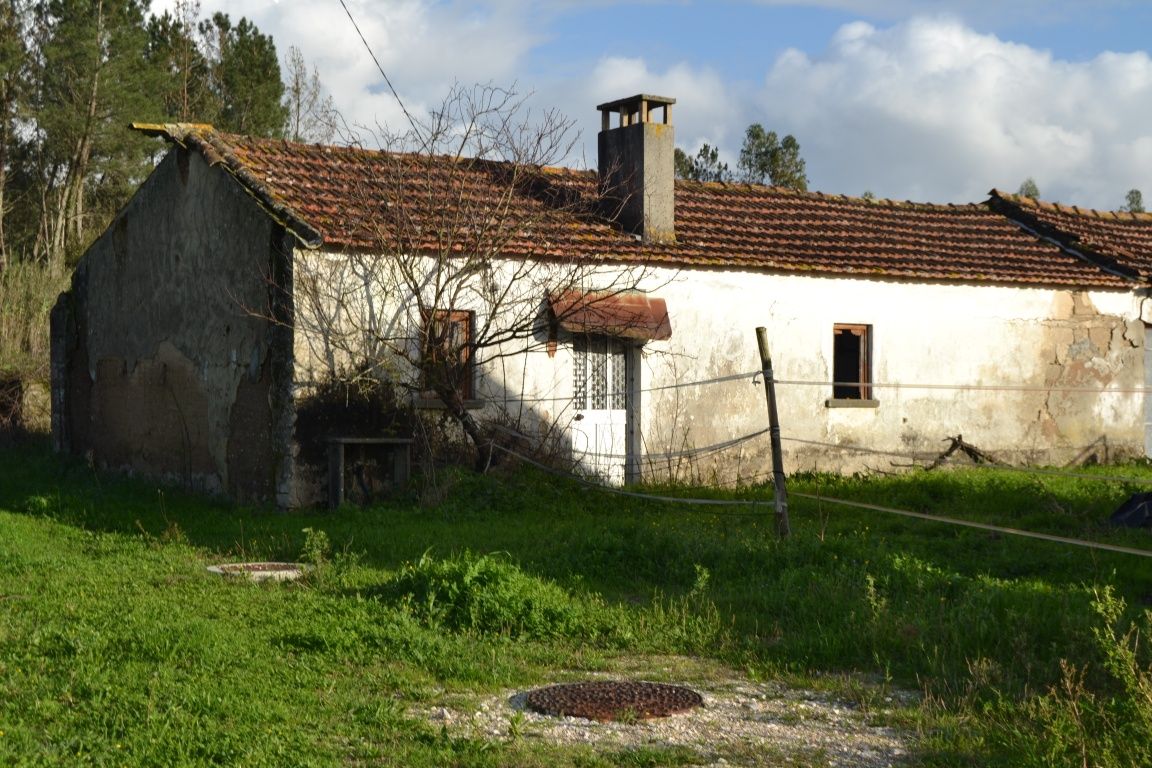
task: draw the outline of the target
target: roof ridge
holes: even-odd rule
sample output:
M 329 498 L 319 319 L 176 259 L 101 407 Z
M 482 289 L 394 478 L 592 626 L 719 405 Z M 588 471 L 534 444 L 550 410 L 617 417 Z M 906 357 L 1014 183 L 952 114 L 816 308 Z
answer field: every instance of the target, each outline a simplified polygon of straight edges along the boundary
M 235 143 L 231 141 L 236 135 L 218 131 L 209 123 L 165 123 L 161 124 L 131 123 L 130 128 L 150 136 L 161 136 L 184 147 L 192 145 L 201 152 L 209 165 L 222 165 L 273 219 L 283 225 L 307 247 L 311 249 L 319 248 L 324 242 L 324 236 L 314 227 L 293 206 L 278 198 L 273 192 L 235 153 Z
M 983 209 L 984 204 L 976 202 L 956 203 L 950 202 L 942 203 L 917 201 L 875 197 L 871 198 L 818 190 L 798 190 L 785 186 L 742 181 L 707 181 L 692 179 L 677 178 L 674 183 L 709 188 L 740 191 L 747 190 L 761 190 L 765 192 L 810 199 L 823 200 L 837 200 L 849 203 L 874 206 L 884 206 L 896 208 L 912 208 L 926 210 L 950 210 Z
M 230 144 L 253 144 L 274 145 L 283 148 L 297 147 L 311 151 L 336 152 L 398 158 L 413 158 L 436 162 L 445 161 L 457 163 L 467 163 L 497 167 L 517 166 L 517 162 L 512 160 L 447 154 L 429 154 L 419 151 L 372 148 L 350 144 L 332 144 L 316 142 L 304 142 L 278 137 L 264 137 L 218 131 L 208 124 L 207 128 Z M 535 169 L 548 174 L 582 174 L 593 172 L 589 169 L 580 169 L 557 165 L 534 165 L 527 163 L 520 163 L 523 167 Z
M 1005 193 L 993 187 L 989 194 L 1021 207 L 1053 211 L 1084 218 L 1107 219 L 1119 221 L 1147 222 L 1152 223 L 1152 212 L 1136 212 L 1117 210 L 1105 210 L 1083 207 L 1073 204 L 1066 204 L 1055 201 L 1047 201 L 1014 193 Z

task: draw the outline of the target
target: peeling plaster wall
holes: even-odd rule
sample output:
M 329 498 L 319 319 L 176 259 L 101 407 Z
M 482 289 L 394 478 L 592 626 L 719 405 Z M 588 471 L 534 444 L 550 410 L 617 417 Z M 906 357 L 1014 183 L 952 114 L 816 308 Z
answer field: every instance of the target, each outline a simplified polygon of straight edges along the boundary
M 752 374 L 761 368 L 753 329 L 766 326 L 773 355 L 787 469 L 849 472 L 911 462 L 852 448 L 934 457 L 949 447 L 944 438 L 955 435 L 1009 461 L 1051 464 L 1065 463 L 1091 449 L 1108 458 L 1143 455 L 1143 394 L 1131 390 L 1144 387 L 1144 329 L 1136 293 L 860 280 L 722 271 L 647 269 L 641 284 L 668 302 L 673 338 L 644 345 L 641 365 L 642 449 L 647 477 L 703 480 L 764 479 L 770 469 L 767 435 L 707 456 L 684 455 L 762 430 L 768 425 L 763 386 Z M 484 416 L 504 411 L 522 430 L 571 438 L 580 425 L 572 406 L 574 366 L 571 337 L 561 333 L 550 355 L 542 316 L 541 332 L 477 361 L 477 393 L 489 403 Z M 834 323 L 871 325 L 875 407 L 830 408 Z M 391 302 L 361 300 L 347 304 L 361 314 L 371 309 L 392 324 L 410 322 Z M 312 368 L 323 368 L 321 346 L 298 336 L 296 354 Z M 740 380 L 696 386 L 690 383 L 747 372 Z M 586 289 L 593 290 L 614 278 L 588 275 Z M 546 280 L 534 278 L 530 287 L 543 298 Z
M 784 440 L 786 469 L 850 471 L 909 463 L 898 458 L 851 451 L 848 447 L 934 456 L 949 446 L 944 437 L 962 434 L 966 441 L 1010 461 L 1061 464 L 1106 441 L 1109 458 L 1143 454 L 1143 395 L 1131 389 L 1143 387 L 1143 331 L 1137 298 L 1132 293 L 907 283 L 711 272 L 682 273 L 661 292 L 668 300 L 674 338 L 647 347 L 644 387 L 693 381 L 760 369 L 754 327 L 766 326 L 773 360 L 783 437 L 845 447 L 841 449 Z M 645 442 L 650 453 L 685 446 L 705 446 L 757 431 L 768 425 L 762 385 L 742 381 L 650 393 L 644 415 Z M 872 325 L 873 382 L 876 408 L 830 408 L 833 334 L 836 322 Z M 699 477 L 746 478 L 768 471 L 767 436 L 716 457 L 670 467 Z
M 74 274 L 71 292 L 63 295 L 54 314 L 54 420 L 57 447 L 90 457 L 96 464 L 174 480 L 186 485 L 243 499 L 281 499 L 292 460 L 282 441 L 285 413 L 291 411 L 291 333 L 266 318 L 286 307 L 270 307 L 277 292 L 273 285 L 288 275 L 284 234 L 222 169 L 209 167 L 199 154 L 173 148 L 108 229 L 87 251 Z
M 767 412 L 760 371 L 755 327 L 766 326 L 774 364 L 783 437 L 786 469 L 850 472 L 911 462 L 852 450 L 857 448 L 934 457 L 950 446 L 944 438 L 956 435 L 1008 461 L 1050 464 L 1065 463 L 1092 448 L 1101 459 L 1143 455 L 1143 394 L 1132 390 L 1144 387 L 1143 325 L 1139 319 L 1139 299 L 1133 293 L 872 281 L 735 272 L 654 270 L 645 276 L 644 285 L 668 302 L 673 338 L 644 345 L 641 364 L 642 448 L 646 477 L 707 480 L 764 479 L 771 468 L 767 435 L 707 456 L 684 455 L 767 428 Z M 571 406 L 573 359 L 570 340 L 562 335 L 553 357 L 536 338 L 533 347 L 485 368 L 485 392 L 532 423 L 578 429 Z M 868 324 L 872 326 L 873 379 L 878 385 L 873 392 L 876 408 L 830 408 L 834 323 Z M 744 372 L 747 378 L 698 386 L 691 383 Z

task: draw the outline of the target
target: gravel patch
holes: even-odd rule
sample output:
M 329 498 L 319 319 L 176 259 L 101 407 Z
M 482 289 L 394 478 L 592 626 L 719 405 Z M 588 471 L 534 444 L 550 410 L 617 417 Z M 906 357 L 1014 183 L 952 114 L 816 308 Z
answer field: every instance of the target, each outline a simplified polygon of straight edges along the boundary
M 709 675 L 707 679 L 670 681 L 689 686 L 703 696 L 703 706 L 681 714 L 633 722 L 600 722 L 574 717 L 556 717 L 539 714 L 526 707 L 526 691 L 508 691 L 467 705 L 439 706 L 411 711 L 413 716 L 422 716 L 456 734 L 501 741 L 513 739 L 563 745 L 584 745 L 600 751 L 645 747 L 681 747 L 693 750 L 710 766 L 799 765 L 874 768 L 900 765 L 907 761 L 913 734 L 888 726 L 870 725 L 888 710 L 913 702 L 916 694 L 888 691 L 868 714 L 851 703 L 822 692 L 749 681 L 728 671 L 728 676 Z M 609 673 L 582 673 L 580 679 L 620 678 L 620 671 Z M 651 677 L 630 675 L 636 680 L 664 677 L 657 668 Z

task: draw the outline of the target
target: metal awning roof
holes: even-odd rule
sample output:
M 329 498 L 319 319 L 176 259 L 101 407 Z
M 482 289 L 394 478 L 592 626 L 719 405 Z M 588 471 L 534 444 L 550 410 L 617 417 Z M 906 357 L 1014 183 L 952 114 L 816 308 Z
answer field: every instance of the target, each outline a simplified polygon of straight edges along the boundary
M 572 333 L 585 334 L 599 334 L 641 341 L 670 339 L 672 331 L 666 303 L 663 299 L 638 292 L 586 292 L 571 290 L 549 295 L 549 302 L 552 313 L 561 328 Z

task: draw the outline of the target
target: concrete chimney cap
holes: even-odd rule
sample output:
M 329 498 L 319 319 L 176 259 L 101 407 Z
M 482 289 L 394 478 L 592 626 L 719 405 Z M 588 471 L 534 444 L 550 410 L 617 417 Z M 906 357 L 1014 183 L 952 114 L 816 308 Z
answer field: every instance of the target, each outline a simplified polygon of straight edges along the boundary
M 676 99 L 671 97 L 667 97 L 648 94 L 637 94 L 637 95 L 604 103 L 597 106 L 597 111 L 619 111 L 623 108 L 633 107 L 643 101 L 648 102 L 650 106 L 656 107 L 661 106 L 668 106 L 676 103 Z

